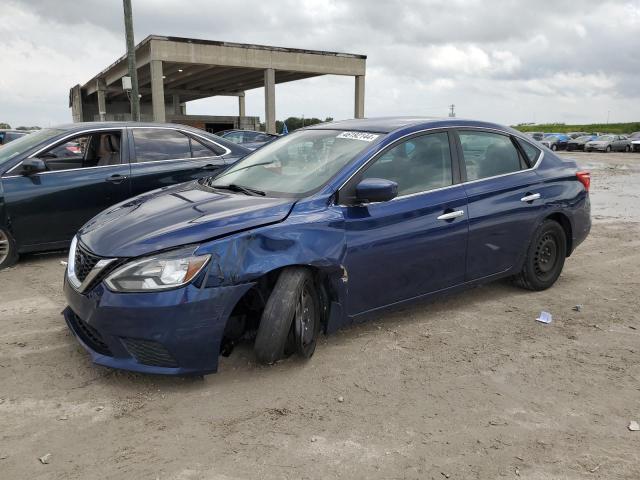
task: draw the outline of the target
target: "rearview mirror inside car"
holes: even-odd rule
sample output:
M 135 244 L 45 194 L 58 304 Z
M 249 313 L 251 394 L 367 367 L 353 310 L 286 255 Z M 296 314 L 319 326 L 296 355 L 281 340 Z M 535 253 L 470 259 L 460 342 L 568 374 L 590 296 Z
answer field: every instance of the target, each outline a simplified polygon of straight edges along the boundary
M 22 173 L 25 175 L 29 175 L 41 172 L 47 170 L 46 165 L 44 161 L 38 158 L 30 158 L 22 161 Z
M 362 180 L 356 187 L 356 199 L 357 203 L 384 202 L 392 199 L 396 197 L 398 193 L 398 184 L 390 180 L 377 178 L 368 178 Z

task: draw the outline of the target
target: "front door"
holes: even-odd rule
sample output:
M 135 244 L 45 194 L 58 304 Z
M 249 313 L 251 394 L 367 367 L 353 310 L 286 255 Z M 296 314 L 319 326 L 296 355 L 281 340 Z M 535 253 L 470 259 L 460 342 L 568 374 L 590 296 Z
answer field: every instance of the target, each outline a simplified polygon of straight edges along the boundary
M 398 197 L 390 201 L 363 205 L 341 206 L 344 218 L 346 241 L 345 267 L 348 279 L 348 314 L 354 315 L 459 284 L 464 281 L 467 234 L 467 203 L 464 188 L 459 182 L 459 170 L 452 161 L 453 144 L 446 131 L 412 136 L 384 152 L 350 182 L 345 188 L 351 188 L 364 178 L 384 178 L 398 183 Z
M 132 174 L 132 190 L 134 195 L 155 189 L 204 177 L 214 175 L 226 166 L 224 159 L 208 145 L 194 137 L 175 129 L 154 127 L 142 128 L 130 128 L 130 146 L 134 160 L 131 162 Z
M 20 245 L 30 246 L 69 241 L 83 224 L 102 210 L 129 197 L 130 193 L 129 179 L 130 171 L 125 152 L 123 156 L 121 129 L 85 133 L 67 139 L 36 155 L 46 164 L 47 171 L 28 175 L 21 171 L 20 165 L 2 179 L 6 206 L 11 229 Z
M 537 147 L 523 141 L 521 150 L 509 135 L 483 130 L 460 130 L 458 133 L 466 176 L 465 188 L 468 198 L 469 220 L 469 237 L 467 255 L 466 279 L 470 281 L 507 271 L 513 267 L 527 247 L 544 203 L 541 197 L 542 180 L 531 167 L 536 163 L 541 152 Z

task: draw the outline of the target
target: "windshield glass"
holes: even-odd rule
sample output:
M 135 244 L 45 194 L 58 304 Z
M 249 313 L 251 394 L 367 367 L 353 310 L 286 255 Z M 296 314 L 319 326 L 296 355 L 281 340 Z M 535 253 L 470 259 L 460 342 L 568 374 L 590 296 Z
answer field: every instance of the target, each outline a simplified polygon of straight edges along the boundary
M 595 140 L 600 141 L 612 141 L 613 139 L 613 137 L 608 135 L 603 135 L 605 136 L 600 136 Z
M 38 144 L 62 132 L 61 130 L 51 129 L 43 129 L 23 136 L 5 145 L 0 148 L 0 166 L 7 162 L 16 156 Z
M 261 148 L 218 175 L 206 180 L 206 184 L 213 187 L 235 186 L 264 193 L 271 196 L 304 196 L 318 189 L 373 142 L 381 138 L 383 134 L 335 130 L 305 130 L 287 135 Z

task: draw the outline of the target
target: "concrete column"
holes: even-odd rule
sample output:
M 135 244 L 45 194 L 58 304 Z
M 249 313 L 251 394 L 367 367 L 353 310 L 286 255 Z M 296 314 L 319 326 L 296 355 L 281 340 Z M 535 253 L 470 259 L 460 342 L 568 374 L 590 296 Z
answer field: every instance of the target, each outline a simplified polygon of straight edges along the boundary
M 106 99 L 105 95 L 106 91 L 106 83 L 103 77 L 96 80 L 97 96 L 98 104 L 99 120 L 104 122 L 106 119 Z
M 165 122 L 166 120 L 165 110 L 164 89 L 163 68 L 162 61 L 158 60 L 151 60 L 150 64 L 151 76 L 151 90 L 152 100 L 153 122 Z
M 264 74 L 265 96 L 265 129 L 267 133 L 276 134 L 275 106 L 275 69 L 265 69 Z
M 354 118 L 364 118 L 364 109 L 365 87 L 365 79 L 364 75 L 355 76 L 355 95 L 354 114 Z
M 173 94 L 172 99 L 172 104 L 174 112 L 172 112 L 176 115 L 181 115 L 181 111 L 180 98 L 178 94 Z
M 241 92 L 238 97 L 239 111 L 239 116 L 241 117 L 245 117 L 246 115 L 245 93 L 246 92 Z

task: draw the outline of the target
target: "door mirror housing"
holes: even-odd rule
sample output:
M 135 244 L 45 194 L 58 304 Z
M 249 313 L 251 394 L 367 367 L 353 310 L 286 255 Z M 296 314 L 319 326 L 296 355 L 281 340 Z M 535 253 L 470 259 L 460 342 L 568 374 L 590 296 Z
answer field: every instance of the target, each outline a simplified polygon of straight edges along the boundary
M 22 173 L 25 175 L 31 175 L 48 170 L 44 161 L 38 158 L 27 158 L 22 163 Z
M 398 193 L 398 184 L 390 180 L 377 178 L 366 178 L 356 185 L 355 199 L 357 203 L 383 202 L 388 201 L 396 197 Z

